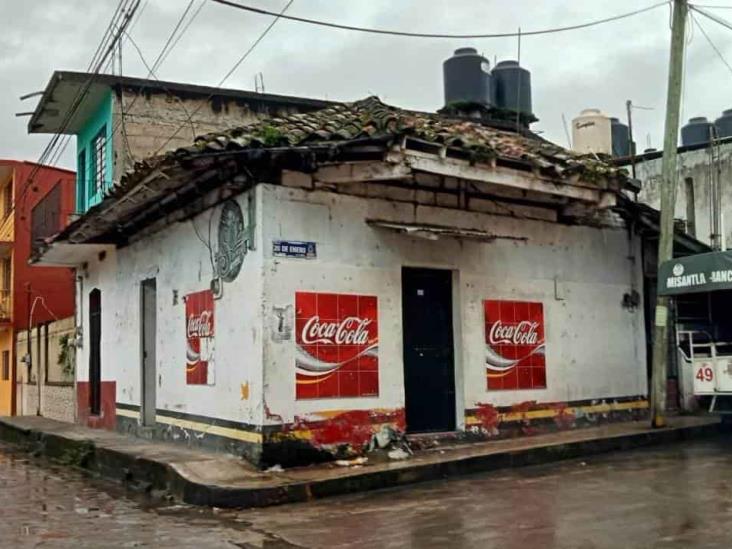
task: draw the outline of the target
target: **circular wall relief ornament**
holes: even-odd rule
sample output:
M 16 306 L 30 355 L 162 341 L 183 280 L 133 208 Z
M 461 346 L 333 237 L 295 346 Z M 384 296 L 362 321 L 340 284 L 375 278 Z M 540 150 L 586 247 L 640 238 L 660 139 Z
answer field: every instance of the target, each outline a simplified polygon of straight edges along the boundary
M 226 282 L 232 282 L 238 275 L 247 251 L 244 218 L 239 204 L 234 200 L 228 200 L 223 206 L 218 227 L 218 250 L 216 254 L 216 264 L 218 275 Z

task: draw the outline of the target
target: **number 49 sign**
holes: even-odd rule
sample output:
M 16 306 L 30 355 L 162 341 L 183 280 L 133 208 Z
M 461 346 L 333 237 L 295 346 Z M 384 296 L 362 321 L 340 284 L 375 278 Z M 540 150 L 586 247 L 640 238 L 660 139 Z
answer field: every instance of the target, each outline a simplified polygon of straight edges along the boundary
M 694 394 L 710 394 L 715 392 L 715 376 L 714 365 L 712 361 L 694 361 Z

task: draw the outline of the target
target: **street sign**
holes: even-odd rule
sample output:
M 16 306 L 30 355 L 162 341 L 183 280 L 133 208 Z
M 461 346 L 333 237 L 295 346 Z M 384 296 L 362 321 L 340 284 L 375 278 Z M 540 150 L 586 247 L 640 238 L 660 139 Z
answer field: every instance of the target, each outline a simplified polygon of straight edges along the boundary
M 316 242 L 275 240 L 273 243 L 273 255 L 275 256 L 308 259 L 315 259 L 317 256 Z

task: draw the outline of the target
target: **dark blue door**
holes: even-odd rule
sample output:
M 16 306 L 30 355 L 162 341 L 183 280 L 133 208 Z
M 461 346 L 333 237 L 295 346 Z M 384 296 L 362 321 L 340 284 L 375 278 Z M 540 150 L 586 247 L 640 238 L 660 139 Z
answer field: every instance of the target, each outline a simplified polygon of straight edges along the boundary
M 412 432 L 428 432 L 451 431 L 455 429 L 455 394 L 453 348 L 452 303 L 452 273 L 446 270 L 403 268 L 402 273 L 403 338 L 404 350 L 404 372 L 407 431 Z

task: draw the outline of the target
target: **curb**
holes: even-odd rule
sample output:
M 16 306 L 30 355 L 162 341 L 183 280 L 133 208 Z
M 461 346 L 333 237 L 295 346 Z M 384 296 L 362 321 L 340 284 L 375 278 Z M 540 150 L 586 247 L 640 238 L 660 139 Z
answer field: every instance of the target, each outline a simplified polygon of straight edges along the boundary
M 59 462 L 88 470 L 110 479 L 126 482 L 144 489 L 165 491 L 187 504 L 221 507 L 262 507 L 377 489 L 495 470 L 541 464 L 658 444 L 684 441 L 711 436 L 720 433 L 720 423 L 714 423 L 619 435 L 608 437 L 545 445 L 517 450 L 475 455 L 437 462 L 416 463 L 393 469 L 350 471 L 341 477 L 253 487 L 232 487 L 204 484 L 188 479 L 172 464 L 136 456 L 130 453 L 96 445 L 90 440 L 73 438 L 50 432 L 22 427 L 0 419 L 0 440 L 17 445 L 32 453 L 44 456 Z

